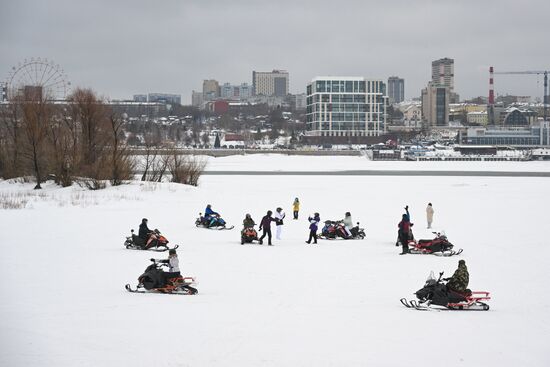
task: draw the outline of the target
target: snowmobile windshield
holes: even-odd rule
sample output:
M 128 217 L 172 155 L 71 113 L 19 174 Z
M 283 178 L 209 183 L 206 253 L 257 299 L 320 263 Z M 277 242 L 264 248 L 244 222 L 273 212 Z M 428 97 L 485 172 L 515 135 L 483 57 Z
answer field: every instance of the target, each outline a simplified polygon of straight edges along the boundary
M 431 285 L 436 283 L 436 279 L 433 270 L 432 270 L 429 275 L 427 279 L 426 280 L 426 285 Z

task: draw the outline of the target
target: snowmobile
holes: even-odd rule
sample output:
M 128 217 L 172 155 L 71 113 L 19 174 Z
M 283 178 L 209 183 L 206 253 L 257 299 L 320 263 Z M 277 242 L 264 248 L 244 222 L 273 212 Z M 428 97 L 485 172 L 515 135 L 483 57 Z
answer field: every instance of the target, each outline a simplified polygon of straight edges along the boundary
M 168 279 L 166 274 L 170 274 L 162 270 L 162 267 L 167 265 L 162 263 L 158 263 L 153 260 L 153 264 L 149 265 L 138 279 L 138 284 L 136 288 L 132 288 L 130 284 L 126 284 L 125 289 L 130 292 L 135 293 L 163 293 L 168 294 L 191 295 L 197 294 L 198 290 L 192 286 L 195 282 L 195 278 L 191 277 L 184 277 L 180 276 Z
M 244 228 L 241 232 L 241 246 L 245 243 L 253 243 L 253 241 L 259 241 L 258 234 L 254 227 L 255 226 L 249 226 Z
M 166 237 L 162 235 L 158 229 L 156 229 L 153 231 L 157 238 L 152 240 L 148 247 L 146 244 L 146 240 L 145 240 L 134 234 L 134 230 L 131 228 L 131 235 L 126 237 L 126 242 L 125 240 L 124 245 L 127 249 L 140 250 L 146 250 L 159 252 L 163 252 L 169 250 L 168 243 L 169 242 Z M 176 245 L 173 249 L 176 249 L 180 246 Z
M 489 292 L 483 291 L 472 291 L 468 289 L 464 292 L 459 292 L 449 288 L 444 281 L 448 279 L 442 279 L 443 273 L 442 271 L 436 281 L 433 272 L 431 272 L 423 288 L 414 293 L 419 301 L 413 300 L 407 300 L 405 297 L 400 300 L 405 307 L 418 310 L 478 310 L 485 311 L 489 310 L 489 305 L 483 302 L 491 299 Z
M 328 220 L 324 221 L 325 225 L 322 229 L 321 234 L 318 235 L 318 239 L 327 239 L 332 240 L 337 238 L 350 239 L 364 239 L 365 235 L 364 228 L 359 228 L 359 222 L 357 222 L 357 226 L 353 227 L 350 231 L 352 236 L 348 236 L 342 221 L 336 221 Z
M 207 219 L 201 214 L 203 213 L 199 213 L 199 217 L 197 218 L 195 223 L 196 227 L 207 228 L 207 229 L 226 230 L 230 230 L 234 228 L 234 226 L 227 226 L 226 223 L 220 216 L 214 215 L 209 219 Z M 211 220 L 214 219 L 214 221 Z
M 447 236 L 438 232 L 432 232 L 435 236 L 435 238 L 430 240 L 428 239 L 421 239 L 417 241 L 413 239 L 408 242 L 409 249 L 409 253 L 414 254 L 431 254 L 439 256 L 451 256 L 460 254 L 464 250 L 460 249 L 456 251 L 453 249 L 454 245 L 448 241 Z

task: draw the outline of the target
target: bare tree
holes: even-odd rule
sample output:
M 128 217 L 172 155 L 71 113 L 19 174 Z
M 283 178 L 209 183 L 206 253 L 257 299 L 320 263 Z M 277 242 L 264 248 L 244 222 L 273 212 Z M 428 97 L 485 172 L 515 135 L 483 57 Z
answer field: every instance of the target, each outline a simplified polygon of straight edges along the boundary
M 19 104 L 22 112 L 21 119 L 22 129 L 24 133 L 24 156 L 31 162 L 33 174 L 36 180 L 36 184 L 35 189 L 41 189 L 41 184 L 43 180 L 43 170 L 45 164 L 44 149 L 44 141 L 46 137 L 47 130 L 52 114 L 52 106 L 48 103 L 47 98 L 40 93 L 30 93 L 27 95 L 21 95 L 15 98 L 15 103 Z
M 111 184 L 115 186 L 122 184 L 124 180 L 128 180 L 132 178 L 134 164 L 131 157 L 128 153 L 127 146 L 122 141 L 124 138 L 124 134 L 122 128 L 125 122 L 122 116 L 120 116 L 112 112 L 109 118 L 111 130 L 111 142 L 110 146 L 111 150 Z
M 16 177 L 22 174 L 22 166 L 20 161 L 22 137 L 20 118 L 20 105 L 15 103 L 11 103 L 1 106 L 0 107 L 0 176 L 6 178 Z
M 169 170 L 172 176 L 171 181 L 183 184 L 187 184 L 195 186 L 198 186 L 198 182 L 200 177 L 204 171 L 206 164 L 207 163 L 194 156 L 185 156 L 181 154 L 176 150 L 172 150 L 170 156 L 171 158 L 169 162 Z
M 102 100 L 90 89 L 76 89 L 68 99 L 70 103 L 71 115 L 72 119 L 79 125 L 80 140 L 79 146 L 81 151 L 80 158 L 80 169 L 85 176 L 99 179 L 105 176 L 101 166 L 104 156 L 107 152 L 104 151 L 109 135 L 109 120 L 106 108 Z

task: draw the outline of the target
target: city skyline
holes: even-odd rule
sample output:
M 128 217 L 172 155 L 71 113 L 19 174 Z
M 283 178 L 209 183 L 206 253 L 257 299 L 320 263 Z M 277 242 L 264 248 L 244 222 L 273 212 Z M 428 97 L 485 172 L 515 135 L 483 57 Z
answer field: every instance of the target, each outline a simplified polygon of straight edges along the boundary
M 405 99 L 416 97 L 431 78 L 431 61 L 447 57 L 455 60 L 455 90 L 463 99 L 488 94 L 489 65 L 497 71 L 550 69 L 549 51 L 544 48 L 544 16 L 550 8 L 546 1 L 525 1 L 520 17 L 513 1 L 460 2 L 421 0 L 412 9 L 407 1 L 399 0 L 386 4 L 364 1 L 345 0 L 337 3 L 307 0 L 297 4 L 286 0 L 277 2 L 242 0 L 229 3 L 212 1 L 194 2 L 167 1 L 161 5 L 142 2 L 76 2 L 64 0 L 41 2 L 35 0 L 24 2 L 4 2 L 0 16 L 0 80 L 4 81 L 13 65 L 32 57 L 45 57 L 62 66 L 73 86 L 89 87 L 112 99 L 129 99 L 135 94 L 156 92 L 181 94 L 183 103 L 191 104 L 191 91 L 200 89 L 205 78 L 233 84 L 252 83 L 251 71 L 280 69 L 289 71 L 290 93 L 305 93 L 306 85 L 317 76 L 356 76 L 385 80 L 393 74 L 405 78 Z M 534 99 L 542 97 L 542 76 L 500 76 L 495 77 L 495 93 L 500 94 L 530 95 Z M 331 44 L 331 52 L 320 52 L 323 44 Z

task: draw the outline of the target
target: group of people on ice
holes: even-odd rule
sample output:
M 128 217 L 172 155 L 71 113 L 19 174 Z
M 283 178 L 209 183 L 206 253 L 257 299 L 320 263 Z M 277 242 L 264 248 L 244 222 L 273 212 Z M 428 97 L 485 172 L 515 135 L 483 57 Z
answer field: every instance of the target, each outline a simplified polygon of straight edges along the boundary
M 469 283 L 469 275 L 465 260 L 461 259 L 458 263 L 458 267 L 451 277 L 440 279 L 431 283 L 427 282 L 426 286 L 417 292 L 420 304 L 409 301 L 401 302 L 408 307 L 421 308 L 439 302 L 442 306 L 453 309 L 466 309 L 477 306 L 484 310 L 488 310 L 488 305 L 480 301 L 490 299 L 488 292 L 473 292 L 483 294 L 475 296 L 467 287 Z M 194 279 L 189 277 L 185 278 L 181 276 L 178 257 L 175 248 L 169 249 L 168 259 L 151 259 L 153 265 L 148 266 L 144 273 L 140 277 L 138 286 L 135 290 L 127 284 L 126 288 L 131 292 L 139 292 L 154 291 L 167 293 L 188 294 L 194 294 L 198 292 L 192 286 Z M 283 226 L 285 222 L 286 214 L 281 207 L 277 207 L 274 212 L 269 209 L 259 222 L 260 237 L 255 229 L 256 223 L 250 214 L 246 214 L 242 222 L 243 226 L 241 233 L 241 245 L 247 242 L 258 241 L 261 245 L 266 237 L 268 246 L 273 246 L 272 224 L 275 224 L 275 239 L 281 240 Z M 422 249 L 445 252 L 444 244 L 452 245 L 447 241 L 445 236 L 438 233 L 436 239 L 415 241 L 412 230 L 411 216 L 407 205 L 398 225 L 398 240 L 396 244 L 403 246 L 400 254 L 419 253 Z M 327 220 L 321 230 L 321 235 L 317 234 L 321 220 L 320 214 L 316 213 L 308 217 L 309 235 L 306 244 L 317 244 L 318 238 L 333 238 L 340 237 L 347 239 L 357 236 L 357 229 L 354 225 L 350 211 L 346 212 L 343 219 L 337 221 Z M 159 231 L 148 229 L 148 220 L 144 217 L 139 227 L 138 237 L 143 243 L 143 249 L 150 249 L 161 236 Z M 209 203 L 200 219 L 200 225 L 208 228 L 213 227 L 225 227 L 225 222 L 219 213 L 213 210 Z M 433 221 L 434 209 L 430 202 L 426 208 L 427 229 L 431 229 Z M 293 219 L 297 220 L 299 216 L 300 203 L 297 197 L 292 204 Z M 161 266 L 168 266 L 168 271 L 162 271 Z

